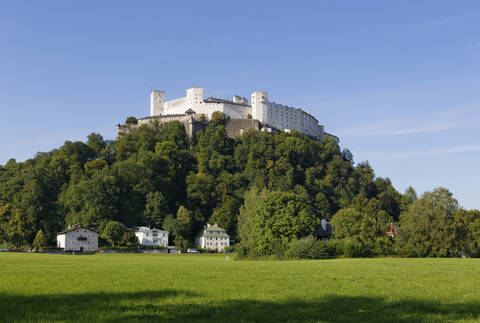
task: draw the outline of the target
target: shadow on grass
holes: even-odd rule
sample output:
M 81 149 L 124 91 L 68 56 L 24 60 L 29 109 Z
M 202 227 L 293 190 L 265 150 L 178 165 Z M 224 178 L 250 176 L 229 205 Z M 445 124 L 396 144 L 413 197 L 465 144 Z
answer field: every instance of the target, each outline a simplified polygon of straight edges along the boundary
M 69 294 L 24 296 L 0 294 L 0 321 L 5 322 L 53 322 L 57 321 L 70 322 L 74 321 L 107 322 L 157 322 L 161 321 L 190 322 L 282 322 L 290 321 L 309 322 L 439 322 L 455 320 L 475 320 L 480 318 L 480 303 L 448 304 L 419 300 L 405 300 L 389 302 L 381 298 L 342 296 L 326 296 L 314 301 L 290 300 L 275 302 L 248 300 L 223 300 L 215 301 L 190 292 L 170 290 L 124 293 Z

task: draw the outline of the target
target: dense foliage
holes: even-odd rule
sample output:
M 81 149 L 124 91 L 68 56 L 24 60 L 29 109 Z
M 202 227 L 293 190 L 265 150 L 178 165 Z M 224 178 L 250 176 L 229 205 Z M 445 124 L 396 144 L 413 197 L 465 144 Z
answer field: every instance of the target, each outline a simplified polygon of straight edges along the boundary
M 184 249 L 193 245 L 195 236 L 206 223 L 216 223 L 226 229 L 240 254 L 270 255 L 275 254 L 310 258 L 316 253 L 319 258 L 335 256 L 383 255 L 430 256 L 478 256 L 480 252 L 480 212 L 462 210 L 446 189 L 438 189 L 419 198 L 411 187 L 403 195 L 396 191 L 388 178 L 376 178 L 368 162 L 354 164 L 352 154 L 347 150 L 341 151 L 337 143 L 327 137 L 321 142 L 295 131 L 273 135 L 251 130 L 236 139 L 228 138 L 224 125 L 225 117 L 219 112 L 206 129 L 189 140 L 182 124 L 176 121 L 162 124 L 143 125 L 113 141 L 104 139 L 100 134 L 92 133 L 86 142 L 67 142 L 60 148 L 47 153 L 38 153 L 34 158 L 21 163 L 11 160 L 0 168 L 0 242 L 16 246 L 43 246 L 46 239 L 50 245 L 54 244 L 56 233 L 73 224 L 95 227 L 111 245 L 135 245 L 133 234 L 125 228 L 144 225 L 160 228 L 170 231 L 171 243 Z M 334 239 L 328 243 L 303 239 L 319 228 L 321 218 L 331 221 L 334 229 Z M 385 234 L 392 222 L 398 225 L 398 235 L 393 240 Z

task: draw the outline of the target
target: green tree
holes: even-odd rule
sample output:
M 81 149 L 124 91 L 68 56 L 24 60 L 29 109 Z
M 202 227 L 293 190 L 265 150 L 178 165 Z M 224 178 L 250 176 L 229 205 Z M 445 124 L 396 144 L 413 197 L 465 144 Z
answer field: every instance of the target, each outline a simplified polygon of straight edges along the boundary
M 412 188 L 414 187 L 409 186 L 405 191 L 404 195 L 402 196 L 401 207 L 402 211 L 404 211 L 408 210 L 409 206 L 413 204 L 418 198 L 416 191 Z
M 125 246 L 131 249 L 137 249 L 139 246 L 139 242 L 137 237 L 133 231 L 134 230 L 125 230 L 125 231 L 123 234 L 122 239 L 120 243 L 123 246 Z
M 244 204 L 240 207 L 239 211 L 238 224 L 238 236 L 242 244 L 243 244 L 248 248 L 250 245 L 251 247 L 250 238 L 253 228 L 253 224 L 254 217 L 252 213 L 260 202 L 265 198 L 268 192 L 267 190 L 260 191 L 257 187 L 253 186 L 250 190 L 245 193 L 244 198 Z
M 215 124 L 225 124 L 226 118 L 226 117 L 224 113 L 219 111 L 214 111 L 211 116 L 211 122 Z
M 179 236 L 183 237 L 186 241 L 192 240 L 193 217 L 192 212 L 191 212 L 183 206 L 180 206 L 178 210 L 177 215 L 178 231 L 176 235 Z
M 291 240 L 305 237 L 313 232 L 318 221 L 313 214 L 310 204 L 298 195 L 292 192 L 271 192 L 259 203 L 251 214 L 252 218 L 249 222 L 252 226 L 250 239 L 254 246 L 258 254 L 266 255 L 274 253 L 285 252 Z
M 408 210 L 400 216 L 401 223 L 396 240 L 404 254 L 410 256 L 423 257 L 427 256 L 448 257 L 457 257 L 466 253 L 468 246 L 468 228 L 465 214 L 461 213 L 457 200 L 453 198 L 451 192 L 444 188 L 438 188 L 431 192 L 427 192 L 423 194 L 421 198 L 412 203 Z
M 161 228 L 164 219 L 167 214 L 167 210 L 168 208 L 166 200 L 161 192 L 156 191 L 154 192 L 150 192 L 147 194 L 145 207 L 144 214 L 145 223 L 150 224 L 148 225 L 154 227 Z
M 37 233 L 33 242 L 33 247 L 38 250 L 42 250 L 46 247 L 48 242 L 47 239 L 46 235 L 44 234 L 43 230 L 40 229 Z
M 459 217 L 466 220 L 469 230 L 468 234 L 468 238 L 466 239 L 469 243 L 466 253 L 467 256 L 476 257 L 480 257 L 480 210 L 460 210 L 458 216 Z
M 87 144 L 88 148 L 92 151 L 92 156 L 93 154 L 94 158 L 98 158 L 106 147 L 106 143 L 101 135 L 97 133 L 91 133 L 87 138 Z
M 138 122 L 137 118 L 136 118 L 132 116 L 129 117 L 128 116 L 125 122 L 125 124 L 137 124 Z
M 360 224 L 362 219 L 362 215 L 360 211 L 353 207 L 349 207 L 340 210 L 334 214 L 331 220 L 331 224 L 333 228 L 334 237 L 338 239 L 346 239 L 354 237 L 358 237 L 360 233 Z
M 106 239 L 109 242 L 114 246 L 118 245 L 121 241 L 124 235 L 125 231 L 126 230 L 124 225 L 119 222 L 115 221 L 109 221 L 105 226 L 105 227 L 102 233 L 102 238 Z
M 226 230 L 228 234 L 232 237 L 236 237 L 236 232 L 238 217 L 239 210 L 241 203 L 238 199 L 227 195 L 222 200 L 221 204 L 216 208 L 215 208 L 209 221 L 211 223 L 216 223 L 222 228 Z

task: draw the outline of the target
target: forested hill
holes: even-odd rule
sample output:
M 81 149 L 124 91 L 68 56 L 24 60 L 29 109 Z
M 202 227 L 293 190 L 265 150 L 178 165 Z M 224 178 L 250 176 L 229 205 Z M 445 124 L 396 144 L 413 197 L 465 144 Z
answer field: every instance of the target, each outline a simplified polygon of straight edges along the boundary
M 45 233 L 50 244 L 54 244 L 56 233 L 72 223 L 97 228 L 100 233 L 109 221 L 117 221 L 128 227 L 144 225 L 169 230 L 175 245 L 185 248 L 193 244 L 193 238 L 206 223 L 219 223 L 242 248 L 261 254 L 270 254 L 287 249 L 291 241 L 307 236 L 319 227 L 320 219 L 332 220 L 336 240 L 353 241 L 363 249 L 362 254 L 389 254 L 401 252 L 419 256 L 429 255 L 448 256 L 477 251 L 475 232 L 468 226 L 479 218 L 477 211 L 463 212 L 447 190 L 439 189 L 418 199 L 411 187 L 404 195 L 397 192 L 388 178 L 377 178 L 367 162 L 354 165 L 352 154 L 328 138 L 320 142 L 298 132 L 270 134 L 250 130 L 234 140 L 228 137 L 222 122 L 211 122 L 207 129 L 190 140 L 179 122 L 145 126 L 114 141 L 104 140 L 100 134 L 90 134 L 86 143 L 67 141 L 60 149 L 40 154 L 20 164 L 12 160 L 0 168 L 0 242 L 18 246 L 31 245 L 39 229 Z M 384 233 L 392 222 L 406 228 L 397 237 L 401 244 L 390 239 Z M 428 240 L 445 240 L 448 245 L 434 246 Z M 419 247 L 418 236 L 422 237 L 425 243 Z M 425 221 L 418 220 L 425 211 Z

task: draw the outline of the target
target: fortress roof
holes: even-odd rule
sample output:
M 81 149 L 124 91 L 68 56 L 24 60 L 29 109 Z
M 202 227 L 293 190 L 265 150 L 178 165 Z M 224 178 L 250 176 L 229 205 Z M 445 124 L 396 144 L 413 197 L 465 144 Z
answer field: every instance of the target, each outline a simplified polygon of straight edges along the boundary
M 170 114 L 166 115 L 150 116 L 149 116 L 137 119 L 140 120 L 147 120 L 152 119 L 165 118 L 178 117 L 182 117 L 186 115 L 184 114 Z
M 239 103 L 236 103 L 230 100 L 222 99 L 211 97 L 208 98 L 203 101 L 206 103 L 224 103 L 241 106 L 247 107 L 251 107 L 251 105 Z

